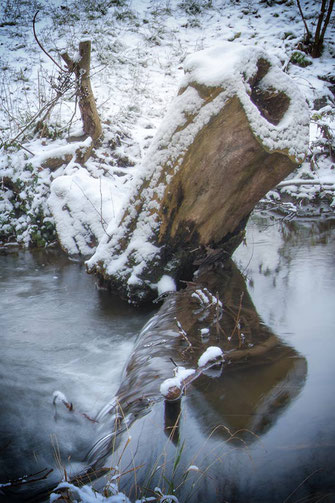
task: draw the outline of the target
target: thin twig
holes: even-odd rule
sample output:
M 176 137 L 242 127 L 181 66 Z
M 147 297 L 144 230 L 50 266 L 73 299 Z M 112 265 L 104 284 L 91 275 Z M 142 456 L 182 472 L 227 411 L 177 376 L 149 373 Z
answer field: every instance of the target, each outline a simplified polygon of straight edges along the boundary
M 53 107 L 55 106 L 59 99 L 68 89 L 65 90 L 57 93 L 57 95 L 49 102 L 42 107 L 25 126 L 13 139 L 9 140 L 9 142 L 5 142 L 8 146 L 13 144 L 37 119 L 40 116 L 45 112 L 46 112 L 43 118 L 43 120 L 44 120 L 46 116 L 50 113 Z
M 240 332 L 240 326 L 239 328 L 240 322 L 240 317 L 242 306 L 242 302 L 244 294 L 244 292 L 242 292 L 240 297 L 240 301 L 238 310 L 235 321 L 235 325 L 231 335 L 231 339 L 232 338 L 236 330 L 238 334 L 239 345 L 239 349 L 240 348 L 242 344 Z
M 188 345 L 188 348 L 185 349 L 191 349 L 192 347 L 192 345 L 190 341 L 187 336 L 186 332 L 185 331 L 182 327 L 181 323 L 175 318 L 176 323 L 178 328 L 179 333 L 184 339 Z
M 33 156 L 35 155 L 35 154 L 25 147 L 20 143 L 17 144 L 21 147 L 19 148 L 21 148 Z
M 304 180 L 300 179 L 302 180 L 287 180 L 280 183 L 277 186 L 278 189 L 289 186 L 293 185 L 296 186 L 309 185 L 314 186 L 319 185 L 321 186 L 326 185 L 333 186 L 335 182 L 326 181 L 308 180 Z
M 67 73 L 67 70 L 66 70 L 59 65 L 55 60 L 44 48 L 40 42 L 37 36 L 35 26 L 37 14 L 39 13 L 39 9 L 35 14 L 33 20 L 33 29 L 34 37 L 37 43 L 41 49 L 53 62 L 62 72 Z
M 105 228 L 106 223 L 103 218 L 103 202 L 102 189 L 101 182 L 102 184 L 102 179 L 100 176 L 99 181 L 100 201 L 100 222 L 103 229 L 106 234 L 107 232 Z
M 292 491 L 286 499 L 285 499 L 283 503 L 287 503 L 288 501 L 296 492 L 302 485 L 316 473 L 321 471 L 323 469 L 319 468 L 315 470 L 310 474 L 295 488 L 293 492 Z
M 101 223 L 103 230 L 108 237 L 110 237 L 102 223 L 102 221 L 107 228 L 108 225 L 106 221 L 103 217 L 99 210 L 98 210 L 89 198 L 85 193 L 84 191 L 77 182 L 73 181 L 81 191 L 84 196 L 88 201 L 101 218 Z
M 11 140 L 6 144 L 9 145 L 10 145 L 14 143 L 35 121 L 47 108 L 49 105 L 49 103 L 46 105 L 34 115 L 34 116 L 22 130 Z
M 72 123 L 76 114 L 77 110 L 78 100 L 78 95 L 77 88 L 75 92 L 70 98 L 71 100 L 75 95 L 75 104 L 73 113 L 68 123 L 68 134 L 70 134 L 70 130 L 72 126 Z
M 11 480 L 7 483 L 8 487 L 16 487 L 21 486 L 26 484 L 43 480 L 45 480 L 52 471 L 53 473 L 53 469 L 49 469 L 47 472 L 47 468 L 45 468 L 38 472 L 32 474 L 26 475 L 17 479 Z M 44 473 L 42 472 L 46 472 L 46 473 L 40 477 L 36 478 L 32 478 Z

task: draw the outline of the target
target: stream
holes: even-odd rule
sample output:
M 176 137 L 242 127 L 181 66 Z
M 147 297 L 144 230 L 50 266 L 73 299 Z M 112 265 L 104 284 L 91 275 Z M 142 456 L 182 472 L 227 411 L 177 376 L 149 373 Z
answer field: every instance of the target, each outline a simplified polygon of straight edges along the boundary
M 335 501 L 335 405 L 334 401 L 335 297 L 335 221 L 282 220 L 259 213 L 250 218 L 245 241 L 232 256 L 238 268 L 232 265 L 222 296 L 224 313 L 229 300 L 237 306 L 242 292 L 248 321 L 250 349 L 266 337 L 276 342 L 270 350 L 262 355 L 239 362 L 227 361 L 220 372 L 202 376 L 189 387 L 181 402 L 181 419 L 174 439 L 166 433 L 169 412 L 161 400 L 129 425 L 129 433 L 112 452 L 107 449 L 102 460 L 105 466 L 115 466 L 115 459 L 121 460 L 123 472 L 133 464 L 147 466 L 136 477 L 142 486 L 150 482 L 176 488 L 181 502 L 262 502 Z M 28 252 L 10 250 L 0 255 L 0 482 L 0 502 L 33 500 L 36 493 L 57 483 L 64 475 L 65 465 L 68 477 L 86 469 L 86 454 L 111 428 L 107 419 L 102 425 L 92 421 L 120 389 L 123 369 L 132 352 L 139 333 L 158 308 L 135 309 L 104 291 L 96 289 L 94 278 L 86 274 L 83 264 L 70 261 L 59 251 Z M 124 387 L 132 388 L 131 395 L 143 396 L 150 387 L 133 360 Z M 124 488 L 132 498 L 138 497 L 134 488 L 134 472 L 123 478 Z M 71 412 L 61 403 L 53 404 L 54 391 L 62 392 L 75 409 Z M 150 321 L 141 337 L 159 340 L 159 329 Z M 188 306 L 181 304 L 178 313 L 183 326 L 191 326 Z M 167 343 L 159 355 L 163 363 L 167 361 Z M 19 477 L 43 479 L 20 484 Z M 101 489 L 106 482 L 105 478 L 96 480 L 96 488 Z M 99 453 L 96 449 L 93 461 L 99 467 Z M 43 480 L 44 469 L 54 471 Z M 214 271 L 213 276 L 216 281 L 225 281 Z M 165 319 L 172 317 L 167 303 Z M 11 480 L 16 482 L 16 487 L 4 485 Z M 207 326 L 204 316 L 201 327 Z

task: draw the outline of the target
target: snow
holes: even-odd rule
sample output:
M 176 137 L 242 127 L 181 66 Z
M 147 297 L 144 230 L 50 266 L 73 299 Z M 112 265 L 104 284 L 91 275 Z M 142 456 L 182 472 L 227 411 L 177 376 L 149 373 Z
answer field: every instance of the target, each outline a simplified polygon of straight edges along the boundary
M 95 254 L 87 263 L 89 271 L 102 267 L 110 277 L 124 277 L 130 287 L 141 283 L 140 275 L 146 264 L 160 254 L 160 249 L 151 244 L 158 230 L 160 221 L 157 210 L 163 198 L 168 181 L 177 173 L 184 154 L 194 141 L 197 135 L 222 108 L 230 98 L 237 96 L 244 108 L 254 134 L 269 152 L 287 151 L 293 159 L 303 159 L 307 152 L 309 129 L 309 112 L 303 96 L 295 84 L 264 51 L 253 46 L 239 46 L 233 43 L 225 42 L 187 57 L 184 64 L 185 76 L 179 87 L 180 91 L 170 106 L 143 161 L 138 179 L 134 182 L 133 191 L 126 205 L 127 211 L 126 218 L 121 214 L 117 230 L 110 239 L 113 230 L 107 229 L 107 236 L 100 241 Z M 271 90 L 284 91 L 290 100 L 290 104 L 284 116 L 276 126 L 263 117 L 255 104 L 251 101 L 249 80 L 257 73 L 257 62 L 262 59 L 269 61 L 270 69 L 259 85 Z M 219 87 L 222 91 L 212 100 L 203 100 L 195 87 L 196 84 Z M 136 214 L 137 194 L 141 191 L 141 206 L 140 215 Z M 126 249 L 120 252 L 120 243 L 128 238 Z M 122 272 L 119 267 L 119 254 L 124 257 Z M 129 226 L 133 229 L 129 238 Z
M 190 471 L 194 471 L 196 472 L 200 471 L 198 467 L 195 465 L 190 465 L 187 470 L 188 472 Z
M 169 378 L 163 381 L 160 386 L 160 390 L 161 394 L 165 397 L 167 397 L 172 387 L 173 388 L 179 388 L 180 390 L 181 382 L 178 378 L 174 377 L 175 378 Z
M 123 191 L 115 191 L 115 183 L 111 180 L 103 177 L 97 178 L 91 177 L 84 168 L 78 168 L 70 174 L 57 177 L 52 184 L 48 204 L 54 216 L 58 235 L 63 246 L 70 255 L 82 254 L 90 256 L 95 248 L 93 243 L 101 241 L 102 237 L 107 234 L 108 221 L 120 211 L 124 197 Z
M 123 493 L 118 490 L 117 484 L 110 482 L 108 485 L 109 492 L 115 494 L 108 495 L 106 496 L 96 491 L 87 485 L 80 487 L 75 486 L 75 485 L 65 481 L 63 481 L 56 487 L 55 491 L 68 490 L 71 496 L 77 499 L 71 499 L 71 501 L 81 503 L 131 503 L 128 497 Z M 160 495 L 159 502 L 173 502 L 178 503 L 178 500 L 175 496 L 163 493 L 160 488 L 156 487 L 154 492 Z M 144 497 L 140 499 L 136 499 L 134 503 L 148 503 L 157 501 L 157 497 Z M 50 494 L 49 503 L 54 503 L 59 500 L 61 494 L 54 492 Z M 116 479 L 119 475 L 111 478 Z
M 199 288 L 192 293 L 191 297 L 198 301 L 201 306 L 205 307 L 209 307 L 213 305 L 216 306 L 221 309 L 223 307 L 221 301 L 206 288 L 199 289 Z
M 79 488 L 70 483 L 66 482 L 61 482 L 56 488 L 55 490 L 68 489 L 72 495 L 73 495 L 77 498 L 83 503 L 130 503 L 130 501 L 123 493 L 116 491 L 118 493 L 110 496 L 105 496 L 93 490 L 90 486 L 86 485 Z M 58 500 L 60 495 L 54 492 L 50 495 L 49 502 L 53 503 Z
M 167 140 L 184 118 L 193 112 L 201 112 L 198 125 L 191 124 L 175 136 L 168 150 L 171 158 L 189 145 L 197 131 L 232 93 L 237 93 L 260 139 L 269 151 L 290 146 L 290 155 L 303 157 L 306 138 L 306 101 L 309 108 L 310 121 L 309 140 L 310 156 L 292 176 L 269 194 L 268 199 L 280 201 L 282 193 L 298 200 L 312 200 L 321 188 L 335 207 L 335 168 L 329 153 L 331 141 L 323 135 L 327 129 L 334 138 L 334 97 L 324 77 L 334 75 L 334 24 L 327 29 L 325 54 L 304 69 L 289 61 L 303 35 L 304 27 L 295 2 L 262 2 L 213 0 L 213 7 L 193 17 L 180 8 L 180 0 L 171 0 L 169 10 L 155 14 L 156 3 L 148 0 L 125 1 L 122 8 L 111 2 L 106 15 L 100 17 L 93 10 L 85 12 L 78 3 L 65 2 L 69 10 L 62 11 L 63 2 L 39 0 L 41 11 L 36 23 L 37 32 L 44 45 L 54 56 L 62 49 L 77 55 L 78 44 L 83 38 L 92 40 L 92 83 L 104 131 L 103 142 L 83 168 L 72 160 L 54 171 L 42 166 L 50 157 L 60 159 L 75 152 L 82 142 L 68 143 L 65 137 L 79 133 L 81 122 L 73 98 L 68 97 L 50 113 L 49 137 L 41 138 L 29 128 L 26 136 L 19 136 L 17 145 L 7 145 L 53 95 L 51 83 L 56 84 L 58 75 L 51 62 L 39 49 L 34 41 L 31 28 L 34 2 L 22 2 L 19 9 L 0 10 L 1 34 L 0 126 L 1 136 L 0 169 L 0 241 L 16 243 L 28 248 L 34 241 L 37 229 L 56 226 L 59 238 L 68 254 L 95 257 L 89 264 L 109 259 L 109 252 L 118 241 L 122 229 L 117 229 L 119 215 L 132 194 L 150 171 L 159 179 L 159 167 L 167 156 Z M 266 50 L 272 65 L 268 76 L 263 79 L 263 87 L 273 86 L 292 93 L 290 108 L 277 126 L 269 125 L 249 100 L 248 77 L 254 70 L 256 61 Z M 121 274 L 131 254 L 138 263 L 129 279 L 129 284 L 137 284 L 143 261 L 159 251 L 145 239 L 155 230 L 155 222 L 147 219 L 156 207 L 164 189 L 162 183 L 151 196 L 145 216 L 128 246 L 127 254 L 109 262 L 108 272 Z M 209 86 L 220 85 L 227 87 L 224 95 L 207 109 L 194 88 L 190 88 L 181 96 L 175 98 L 177 88 L 195 80 Z M 104 498 L 87 486 L 77 488 L 63 482 L 82 503 L 130 501 L 120 493 Z M 198 289 L 192 296 L 201 308 L 220 304 L 220 300 L 205 289 Z M 197 361 L 200 367 L 223 355 L 221 349 L 211 347 Z M 276 267 L 277 257 L 267 248 L 258 265 L 265 270 Z M 172 278 L 165 274 L 156 285 L 159 294 L 175 289 Z M 170 381 L 179 384 L 195 370 L 180 368 Z M 308 23 L 313 23 L 319 2 L 310 1 Z M 53 396 L 54 401 L 68 402 L 65 395 L 58 390 Z M 291 81 L 298 85 L 303 99 L 292 91 Z M 321 98 L 327 98 L 327 105 L 319 108 L 314 103 Z M 49 502 L 57 501 L 58 495 L 53 493 Z M 45 244 L 52 243 L 53 237 L 45 237 Z M 74 120 L 68 132 L 68 123 L 74 113 Z M 210 330 L 203 328 L 200 335 L 205 336 Z M 277 64 L 286 71 L 279 75 Z M 253 239 L 262 240 L 261 233 Z M 290 201 L 290 209 L 297 210 Z M 42 213 L 42 224 L 37 221 Z
M 321 59 L 308 58 L 312 64 L 304 68 L 291 64 L 290 59 L 303 35 L 304 27 L 295 3 L 269 4 L 262 2 L 226 2 L 214 0 L 211 8 L 203 8 L 197 16 L 192 15 L 176 0 L 171 1 L 165 10 L 147 0 L 135 0 L 120 7 L 116 3 L 107 8 L 104 17 L 88 5 L 86 12 L 77 5 L 75 21 L 70 8 L 61 10 L 59 2 L 40 2 L 41 11 L 36 21 L 36 30 L 43 45 L 57 58 L 57 51 L 77 54 L 79 42 L 84 39 L 92 41 L 92 85 L 103 124 L 104 138 L 101 146 L 86 165 L 85 195 L 89 192 L 94 205 L 100 207 L 100 178 L 105 191 L 103 203 L 109 236 L 114 232 L 118 211 L 151 166 L 163 159 L 159 155 L 153 160 L 147 154 L 156 132 L 179 85 L 193 79 L 211 85 L 231 84 L 240 71 L 237 61 L 241 58 L 245 61 L 245 81 L 237 90 L 261 140 L 269 150 L 285 147 L 292 131 L 293 146 L 289 154 L 299 156 L 303 153 L 305 112 L 299 117 L 300 97 L 295 107 L 296 95 L 284 119 L 276 126 L 269 126 L 248 99 L 247 75 L 254 70 L 257 57 L 266 51 L 273 63 L 269 75 L 263 82 L 264 87 L 275 82 L 276 88 L 285 89 L 294 79 L 309 106 L 311 119 L 310 149 L 319 156 L 316 164 L 306 160 L 301 169 L 309 178 L 334 176 L 333 164 L 322 128 L 334 131 L 333 97 L 329 85 L 323 78 L 334 74 L 334 26 L 329 26 L 326 36 L 326 47 Z M 101 228 L 101 218 L 84 195 L 75 194 L 73 204 L 69 191 L 66 196 L 72 210 L 67 218 L 59 200 L 56 205 L 54 191 L 50 208 L 47 203 L 51 187 L 62 176 L 71 178 L 81 168 L 73 161 L 54 172 L 40 167 L 50 156 L 61 158 L 74 152 L 78 145 L 66 143 L 68 121 L 73 117 L 70 135 L 82 127 L 73 98 L 67 97 L 52 110 L 48 124 L 51 137 L 41 139 L 28 128 L 27 135 L 17 138 L 24 148 L 3 146 L 0 156 L 0 178 L 22 183 L 21 200 L 6 183 L 0 186 L 0 231 L 6 238 L 26 246 L 34 242 L 37 226 L 56 225 L 68 253 L 94 254 L 97 245 L 107 239 Z M 57 69 L 35 43 L 31 28 L 34 7 L 28 3 L 16 10 L 0 13 L 1 20 L 14 23 L 2 26 L 0 55 L 2 72 L 0 118 L 2 141 L 8 144 L 47 101 L 53 98 L 54 90 L 47 82 L 57 83 Z M 177 123 L 192 110 L 206 109 L 194 89 L 189 89 L 184 97 L 176 98 L 176 106 L 161 129 L 159 139 L 161 148 Z M 191 128 L 177 136 L 171 150 L 171 157 L 179 146 L 186 148 L 195 133 L 195 128 Z M 284 192 L 298 198 L 313 197 L 320 189 L 311 187 L 308 194 L 299 185 Z M 318 6 L 317 1 L 309 3 L 309 25 L 313 24 Z M 314 104 L 320 97 L 329 101 L 319 110 Z M 288 118 L 297 120 L 295 130 L 289 127 Z M 207 110 L 200 120 L 207 121 L 212 111 Z M 286 71 L 279 79 L 277 63 Z M 102 257 L 109 251 L 106 246 L 95 258 Z M 333 200 L 334 188 L 330 187 L 326 194 Z M 107 194 L 110 189 L 114 203 L 114 209 Z M 42 225 L 34 222 L 42 212 Z M 82 212 L 78 208 L 78 197 L 82 198 Z M 82 216 L 83 211 L 91 214 L 86 218 Z M 28 165 L 33 171 L 26 176 Z M 59 229 L 69 225 L 69 231 Z M 45 236 L 46 243 L 53 239 Z M 156 197 L 161 196 L 162 186 Z M 73 223 L 79 217 L 80 224 Z M 215 64 L 220 56 L 220 65 Z
M 57 402 L 68 403 L 69 403 L 65 395 L 60 391 L 55 391 L 53 394 L 53 403 L 56 404 Z
M 278 61 L 261 49 L 254 46 L 243 46 L 230 42 L 225 42 L 187 57 L 184 67 L 186 75 L 182 82 L 183 87 L 193 83 L 197 83 L 211 87 L 218 86 L 224 89 L 228 97 L 237 95 L 242 103 L 254 133 L 269 151 L 283 150 L 287 149 L 292 157 L 303 160 L 307 152 L 308 142 L 309 112 L 304 97 L 289 76 L 282 72 L 278 65 Z M 250 99 L 250 86 L 248 82 L 257 72 L 257 62 L 262 59 L 270 62 L 271 66 L 268 72 L 258 85 L 262 88 L 285 92 L 291 101 L 288 109 L 278 125 L 270 124 L 260 113 L 257 107 Z
M 222 362 L 223 357 L 223 353 L 221 349 L 219 347 L 211 346 L 206 349 L 206 350 L 201 356 L 198 361 L 198 366 L 200 367 L 204 367 L 210 363 L 215 361 L 217 360 L 221 360 Z
M 175 389 L 180 391 L 176 395 L 175 399 L 179 399 L 183 389 L 185 385 L 186 380 L 191 376 L 195 378 L 199 375 L 204 368 L 208 366 L 210 367 L 217 363 L 221 363 L 224 359 L 222 350 L 218 347 L 210 346 L 205 351 L 198 360 L 198 371 L 191 369 L 187 369 L 183 366 L 179 366 L 175 367 L 174 372 L 174 377 L 168 378 L 163 381 L 160 386 L 160 392 L 165 398 L 169 397 L 170 392 Z
M 159 296 L 164 294 L 170 292 L 176 291 L 176 285 L 174 280 L 171 276 L 165 275 L 164 274 L 157 284 L 157 288 L 158 294 Z
M 160 386 L 160 391 L 163 396 L 166 397 L 168 396 L 170 390 L 175 387 L 181 390 L 184 384 L 185 379 L 194 374 L 196 370 L 192 369 L 187 369 L 181 366 L 179 366 L 174 369 L 175 376 L 173 378 L 169 378 L 163 381 Z

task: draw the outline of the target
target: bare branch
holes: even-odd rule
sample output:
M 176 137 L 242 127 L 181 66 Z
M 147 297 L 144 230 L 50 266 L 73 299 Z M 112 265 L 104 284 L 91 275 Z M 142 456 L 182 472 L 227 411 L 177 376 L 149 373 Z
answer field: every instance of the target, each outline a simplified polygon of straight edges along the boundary
M 300 0 L 297 0 L 297 3 L 299 11 L 305 27 L 306 33 L 306 43 L 308 43 L 309 42 L 311 38 L 311 34 L 308 28 L 303 12 L 301 7 Z
M 17 479 L 11 480 L 7 483 L 8 487 L 15 487 L 25 485 L 29 483 L 45 480 L 49 475 L 49 474 L 53 472 L 53 469 L 49 469 L 49 470 L 46 468 L 38 472 L 32 474 L 26 475 L 23 477 Z M 36 476 L 41 475 L 40 478 Z M 42 473 L 45 472 L 44 474 Z
M 62 72 L 66 72 L 55 60 L 44 48 L 40 42 L 37 36 L 35 26 L 37 14 L 39 13 L 39 9 L 35 14 L 33 20 L 33 29 L 34 37 L 37 43 L 41 49 L 53 62 Z
M 320 41 L 322 45 L 324 38 L 326 30 L 330 20 L 331 15 L 334 5 L 334 0 L 330 0 L 328 8 L 328 10 L 326 18 L 324 22 L 324 24 L 321 35 L 320 36 Z

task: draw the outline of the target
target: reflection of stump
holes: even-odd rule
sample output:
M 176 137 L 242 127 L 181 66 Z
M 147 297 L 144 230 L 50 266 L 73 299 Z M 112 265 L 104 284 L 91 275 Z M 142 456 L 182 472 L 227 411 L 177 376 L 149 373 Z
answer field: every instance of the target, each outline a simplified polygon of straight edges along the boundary
M 193 284 L 169 297 L 158 312 L 151 318 L 143 329 L 125 369 L 121 385 L 111 406 L 105 408 L 99 418 L 102 434 L 104 430 L 106 435 L 96 443 L 91 452 L 90 461 L 97 472 L 100 466 L 109 466 L 106 460 L 122 440 L 122 432 L 127 430 L 137 444 L 142 441 L 145 448 L 137 449 L 136 462 L 138 466 L 144 463 L 142 456 L 165 444 L 166 436 L 171 440 L 171 444 L 184 440 L 187 431 L 195 424 L 196 430 L 231 441 L 229 433 L 240 430 L 238 445 L 243 447 L 245 438 L 252 442 L 259 435 L 267 431 L 303 387 L 307 371 L 306 360 L 292 348 L 282 343 L 260 319 L 247 291 L 244 279 L 232 261 L 228 261 L 225 266 L 214 270 L 204 270 Z M 225 360 L 218 371 L 204 372 L 190 384 L 184 397 L 174 402 L 164 401 L 160 391 L 161 382 L 173 375 L 174 365 L 183 366 L 188 370 L 197 368 L 199 358 L 209 346 L 215 345 L 223 349 Z M 187 334 L 191 347 L 187 344 L 176 323 L 176 318 Z M 214 296 L 209 293 L 213 291 L 224 307 L 221 312 L 217 311 Z M 161 432 L 164 438 L 159 445 L 154 436 Z M 240 337 L 236 331 L 237 321 L 244 337 Z M 121 418 L 115 429 L 115 417 Z
M 88 263 L 89 270 L 96 273 L 131 301 L 140 302 L 154 296 L 157 283 L 164 274 L 183 279 L 192 271 L 194 261 L 205 259 L 208 252 L 219 249 L 230 254 L 240 242 L 248 216 L 258 201 L 274 186 L 291 172 L 302 157 L 308 142 L 308 114 L 307 105 L 287 75 L 274 65 L 260 49 L 225 44 L 220 47 L 201 52 L 189 58 L 186 63 L 184 80 L 178 94 L 157 135 L 143 164 L 143 172 L 116 229 L 108 229 L 108 237 L 101 242 L 96 253 Z
M 175 402 L 165 402 L 164 415 L 164 430 L 167 436 L 173 443 L 177 444 L 179 440 L 179 427 L 181 412 L 181 401 L 179 400 Z

